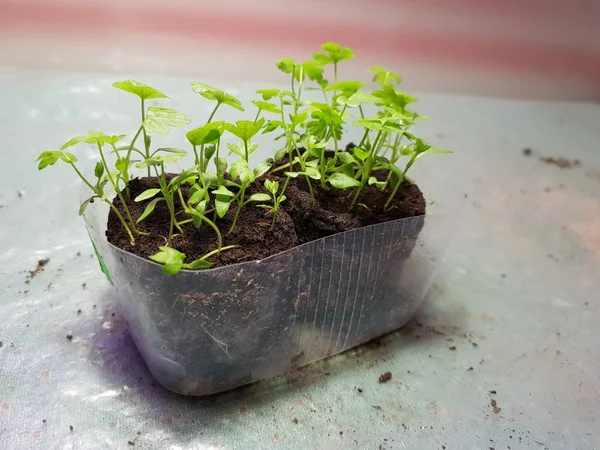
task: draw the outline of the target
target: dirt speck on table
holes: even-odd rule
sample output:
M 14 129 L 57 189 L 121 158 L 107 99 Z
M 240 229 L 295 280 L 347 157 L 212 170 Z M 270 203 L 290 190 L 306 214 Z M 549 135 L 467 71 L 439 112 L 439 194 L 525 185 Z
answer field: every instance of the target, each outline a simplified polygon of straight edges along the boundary
M 495 399 L 491 399 L 490 404 L 492 408 L 494 413 L 497 414 L 501 411 L 501 407 L 500 409 L 497 405 L 497 401 Z
M 531 156 L 531 155 L 533 152 L 531 148 L 527 147 L 526 147 L 522 149 L 522 152 L 524 156 Z
M 29 272 L 29 279 L 33 279 L 36 275 L 43 271 L 45 267 L 48 263 L 50 261 L 49 257 L 44 259 L 40 259 L 38 262 L 37 267 L 33 270 Z
M 66 339 L 68 340 L 72 340 L 73 339 L 73 335 L 69 333 L 69 334 L 66 335 Z
M 298 420 L 297 418 L 293 418 L 292 421 L 293 422 L 291 423 L 298 424 Z
M 539 159 L 540 161 L 550 165 L 554 165 L 562 169 L 569 168 L 573 168 L 573 167 L 581 165 L 580 161 L 577 159 L 570 160 L 566 158 L 562 157 L 540 157 Z
M 392 379 L 392 373 L 388 371 L 379 376 L 378 381 L 381 383 L 385 383 Z

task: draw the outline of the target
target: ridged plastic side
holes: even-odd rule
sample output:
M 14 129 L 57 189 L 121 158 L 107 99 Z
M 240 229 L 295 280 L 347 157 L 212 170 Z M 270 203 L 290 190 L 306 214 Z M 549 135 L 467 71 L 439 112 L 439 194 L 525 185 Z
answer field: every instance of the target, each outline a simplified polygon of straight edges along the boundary
M 149 368 L 160 384 L 173 391 L 186 395 L 208 395 L 287 372 L 295 368 L 349 349 L 400 327 L 412 317 L 422 301 L 430 285 L 436 262 L 446 244 L 449 218 L 443 215 L 422 216 L 388 222 L 342 233 L 311 242 L 260 261 L 201 271 L 183 271 L 175 276 L 164 276 L 161 266 L 126 252 L 110 244 L 105 238 L 107 206 L 97 201 L 89 206 L 84 216 L 91 237 L 101 261 L 118 293 L 119 302 L 136 344 Z

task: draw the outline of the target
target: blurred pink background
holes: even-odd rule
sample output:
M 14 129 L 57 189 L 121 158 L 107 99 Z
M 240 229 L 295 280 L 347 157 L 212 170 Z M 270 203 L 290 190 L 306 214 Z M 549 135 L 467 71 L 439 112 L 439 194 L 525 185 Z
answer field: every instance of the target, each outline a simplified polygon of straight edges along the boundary
M 183 0 L 174 1 L 154 0 L 3 0 L 0 4 L 0 65 L 6 69 L 17 68 L 104 72 L 135 72 L 218 78 L 233 81 L 278 81 L 278 75 L 272 63 L 285 55 L 305 60 L 325 41 L 332 40 L 353 48 L 359 58 L 345 69 L 347 76 L 359 75 L 369 64 L 387 65 L 403 74 L 407 89 L 532 98 L 600 100 L 600 2 L 589 0 L 520 1 L 432 0 L 344 0 L 266 1 L 222 0 L 218 2 Z

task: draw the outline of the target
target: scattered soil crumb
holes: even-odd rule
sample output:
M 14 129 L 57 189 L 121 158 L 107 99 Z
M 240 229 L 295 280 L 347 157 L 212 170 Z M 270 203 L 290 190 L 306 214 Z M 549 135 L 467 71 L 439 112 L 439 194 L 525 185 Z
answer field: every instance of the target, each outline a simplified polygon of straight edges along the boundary
M 293 418 L 292 421 L 293 422 L 291 423 L 298 424 L 298 420 L 297 418 Z
M 381 383 L 385 383 L 392 379 L 392 373 L 388 371 L 380 375 L 378 381 Z
M 74 428 L 71 424 L 69 427 L 69 428 L 71 432 L 75 429 Z
M 497 391 L 495 390 L 490 390 L 489 393 L 492 394 L 497 394 Z
M 79 250 L 76 254 L 77 257 L 80 257 L 81 256 L 81 252 Z
M 77 311 L 77 314 L 81 314 L 82 312 L 81 308 L 80 310 L 79 308 Z
M 493 410 L 494 413 L 497 414 L 501 411 L 501 408 L 498 407 L 495 399 L 491 399 L 490 404 L 492 406 Z
M 47 259 L 42 259 L 38 261 L 37 267 L 33 270 L 29 272 L 29 279 L 32 279 L 43 270 L 50 260 L 49 258 L 45 258 Z
M 478 343 L 474 342 L 471 342 L 471 343 L 473 347 L 474 348 L 478 348 L 479 344 L 478 346 Z
M 374 405 L 372 406 L 374 409 L 381 410 L 382 410 L 382 407 L 378 405 Z
M 3 341 L 0 341 L 0 348 L 4 347 L 3 346 Z
M 82 289 L 85 289 L 87 285 L 85 282 L 82 284 Z
M 17 192 L 18 197 L 21 198 L 23 197 L 24 193 L 23 191 L 19 190 Z
M 357 387 L 357 391 L 360 393 L 364 392 L 363 391 L 363 389 L 359 387 L 358 389 Z M 1 341 L 0 343 L 1 344 Z M 1 348 L 1 345 L 0 346 Z
M 340 431 L 339 434 L 342 435 L 343 435 L 343 431 Z
M 522 149 L 522 152 L 524 156 L 531 156 L 531 155 L 533 152 L 531 148 L 527 147 L 526 147 Z
M 562 169 L 569 168 L 573 168 L 571 167 L 582 165 L 578 159 L 570 160 L 566 158 L 562 157 L 540 157 L 539 160 L 547 164 L 554 165 Z
M 544 191 L 547 193 L 551 192 L 551 188 L 550 187 L 546 187 L 545 186 Z
M 73 339 L 73 335 L 71 334 L 67 334 L 66 337 L 67 340 L 71 340 Z
M 507 275 L 503 273 L 501 275 L 502 278 L 507 278 Z
M 474 369 L 472 366 L 468 368 L 467 371 L 473 371 Z
M 43 418 L 42 423 L 46 423 L 47 422 L 45 418 L 44 420 Z
M 452 351 L 458 350 L 457 349 L 457 347 L 455 346 L 451 346 L 447 348 Z
M 128 445 L 133 446 L 135 445 L 135 442 L 130 440 L 128 441 Z

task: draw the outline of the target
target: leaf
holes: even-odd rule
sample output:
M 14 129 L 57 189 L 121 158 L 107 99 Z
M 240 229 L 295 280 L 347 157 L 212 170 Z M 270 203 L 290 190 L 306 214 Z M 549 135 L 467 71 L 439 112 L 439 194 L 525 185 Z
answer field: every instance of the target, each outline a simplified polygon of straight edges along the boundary
M 212 194 L 219 196 L 235 197 L 235 193 L 232 192 L 224 186 L 219 186 L 218 189 L 211 191 Z
M 226 144 L 231 153 L 233 153 L 243 158 L 245 155 L 245 149 L 243 141 L 239 141 L 235 144 L 229 143 Z
M 65 162 L 70 164 L 73 163 L 77 162 L 78 160 L 74 154 L 67 152 L 61 152 L 60 159 Z
M 281 91 L 278 89 L 260 89 L 256 91 L 256 93 L 262 95 L 263 100 L 266 101 L 270 100 L 270 99 L 279 95 Z
M 259 178 L 263 175 L 271 168 L 274 163 L 273 159 L 269 158 L 258 165 L 254 170 L 254 174 L 256 178 Z
M 223 91 L 212 87 L 203 83 L 197 82 L 193 82 L 191 83 L 193 91 L 208 99 L 215 101 L 220 104 L 225 104 L 234 108 L 240 111 L 245 111 L 240 101 L 232 95 L 227 93 Z
M 192 145 L 199 146 L 212 143 L 216 141 L 221 137 L 222 133 L 222 127 L 224 123 L 222 120 L 218 122 L 212 122 L 202 126 L 196 128 L 190 131 L 186 135 L 187 139 Z
M 206 163 L 207 165 L 211 158 L 212 158 L 216 151 L 216 146 L 214 145 L 210 145 L 205 147 L 204 155 Z
M 337 155 L 342 162 L 342 163 L 347 164 L 351 164 L 356 163 L 356 161 L 352 155 L 348 152 L 339 152 Z
M 62 159 L 62 151 L 54 150 L 48 150 L 43 152 L 42 152 L 36 161 L 39 161 L 38 170 L 41 170 L 47 167 L 55 164 L 59 160 L 57 159 Z
M 394 83 L 400 83 L 402 80 L 399 74 L 395 72 L 386 69 L 380 66 L 373 66 L 367 71 L 370 73 L 375 73 L 374 78 L 373 76 L 373 81 L 381 85 L 389 84 Z
M 352 187 L 356 187 L 360 186 L 360 182 L 357 180 L 343 173 L 338 172 L 331 175 L 327 180 L 334 188 L 339 189 L 344 189 Z
M 320 180 L 321 179 L 321 175 L 320 171 L 316 168 L 312 167 L 307 167 L 304 173 L 302 174 L 304 174 L 312 179 L 316 180 Z
M 368 184 L 370 185 L 374 185 L 378 188 L 382 188 L 385 184 L 385 183 L 386 182 L 377 180 L 377 178 L 372 176 L 368 178 Z
M 214 265 L 210 262 L 202 259 L 198 259 L 188 264 L 184 264 L 183 267 L 185 269 L 195 270 L 198 269 L 207 269 L 212 267 Z
M 80 206 L 78 214 L 79 214 L 79 216 L 83 215 L 83 214 L 85 211 L 90 202 L 95 198 L 97 198 L 98 197 L 94 195 L 85 200 Z
M 377 97 L 381 99 L 384 105 L 392 108 L 396 111 L 400 112 L 404 112 L 407 105 L 416 101 L 416 99 L 405 93 L 396 90 L 394 86 L 390 85 L 384 85 L 381 89 L 373 92 L 372 94 Z
M 202 218 L 204 215 L 207 205 L 207 200 L 202 200 L 202 201 L 198 203 L 192 212 L 193 218 L 192 218 L 194 226 L 199 229 L 202 223 Z
M 161 153 L 159 152 L 172 153 L 184 155 L 187 155 L 187 151 L 182 149 L 176 148 L 159 148 L 153 153 Z
M 217 175 L 218 179 L 221 179 L 224 175 L 227 169 L 228 165 L 227 159 L 222 157 L 218 157 L 215 161 L 216 171 L 217 169 Z
M 342 96 L 337 98 L 337 102 L 343 105 L 350 107 L 357 107 L 361 105 L 368 104 L 376 104 L 382 101 L 380 98 L 373 95 L 362 92 L 356 92 L 348 97 Z
M 104 172 L 104 165 L 100 161 L 96 163 L 94 171 L 96 178 L 100 179 L 102 176 Z
M 266 179 L 264 183 L 265 188 L 274 196 L 276 195 L 278 190 L 279 190 L 279 182 L 274 180 Z
M 292 74 L 298 65 L 295 61 L 290 58 L 284 58 L 276 63 L 276 67 L 281 71 L 285 73 Z
M 115 162 L 115 167 L 119 172 L 123 172 L 127 169 L 128 165 L 127 159 L 125 158 L 118 158 Z
M 306 75 L 310 80 L 321 84 L 324 80 L 326 84 L 326 82 L 323 77 L 324 70 L 321 64 L 316 61 L 308 61 L 303 64 L 303 68 Z
M 277 114 L 281 114 L 281 110 L 274 104 L 267 101 L 255 100 L 251 101 L 259 110 L 264 111 L 265 111 Z
M 135 202 L 140 202 L 148 199 L 153 197 L 160 192 L 161 192 L 161 190 L 157 188 L 153 188 L 151 189 L 147 189 L 147 190 L 143 192 L 134 199 Z
M 279 121 L 269 121 L 265 127 L 264 128 L 262 134 L 266 134 L 275 130 L 279 128 L 279 127 L 283 127 L 283 122 Z
M 342 48 L 338 43 L 328 42 L 324 44 L 323 43 L 322 48 L 326 53 L 315 53 L 313 56 L 316 61 L 322 64 L 333 64 L 345 60 L 353 59 L 354 55 L 351 49 L 346 47 Z
M 328 91 L 341 91 L 345 96 L 349 97 L 353 95 L 359 91 L 359 89 L 366 85 L 364 83 L 357 81 L 339 81 L 341 82 L 334 83 L 328 86 L 325 90 Z
M 187 183 L 193 184 L 198 177 L 197 171 L 197 166 L 192 167 L 192 168 L 184 170 L 177 176 L 171 179 L 168 184 L 169 188 L 173 188 L 173 190 L 179 189 L 180 185 Z
M 191 194 L 188 200 L 188 204 L 192 206 L 193 206 L 197 205 L 200 201 L 204 199 L 206 194 L 206 190 L 205 189 L 198 186 L 199 185 L 194 185 L 195 188 Z
M 232 199 L 231 197 L 223 195 L 217 195 L 215 199 L 215 207 L 217 214 L 219 218 L 223 218 L 227 213 L 230 207 Z
M 224 129 L 228 131 L 236 136 L 246 142 L 248 141 L 260 131 L 266 119 L 262 118 L 255 122 L 244 120 L 236 121 L 235 125 L 228 123 L 224 123 Z
M 271 200 L 271 196 L 269 194 L 261 193 L 257 193 L 252 195 L 245 201 L 248 202 L 260 202 L 269 201 Z
M 243 186 L 244 185 L 248 185 L 254 181 L 255 177 L 254 172 L 250 168 L 247 162 L 243 159 L 241 159 L 232 164 L 230 172 L 231 176 L 234 181 L 239 178 Z
M 304 112 L 293 115 L 290 114 L 290 119 L 291 121 L 294 126 L 298 126 L 306 121 L 308 116 L 308 112 L 304 111 Z
M 354 157 L 355 156 L 362 161 L 365 161 L 368 157 L 370 153 L 370 152 L 364 150 L 358 147 L 356 147 L 352 150 L 353 152 Z
M 162 200 L 166 200 L 162 197 L 158 198 L 156 198 L 149 202 L 141 216 L 137 219 L 136 223 L 139 223 L 147 217 L 155 208 L 157 203 Z
M 170 98 L 158 90 L 153 88 L 142 83 L 138 82 L 134 80 L 126 80 L 124 81 L 116 82 L 111 85 L 116 88 L 135 95 L 139 97 L 144 100 L 150 99 L 165 98 Z
M 169 134 L 171 127 L 180 127 L 190 123 L 189 117 L 185 114 L 172 109 L 153 107 L 149 107 L 146 117 L 143 123 L 143 126 L 147 133 Z
M 276 152 L 276 153 L 274 157 L 275 161 L 279 161 L 285 157 L 288 153 L 287 149 L 285 148 L 283 148 Z

